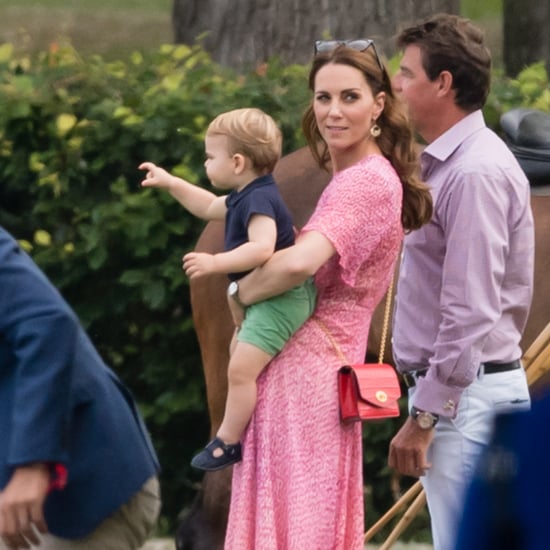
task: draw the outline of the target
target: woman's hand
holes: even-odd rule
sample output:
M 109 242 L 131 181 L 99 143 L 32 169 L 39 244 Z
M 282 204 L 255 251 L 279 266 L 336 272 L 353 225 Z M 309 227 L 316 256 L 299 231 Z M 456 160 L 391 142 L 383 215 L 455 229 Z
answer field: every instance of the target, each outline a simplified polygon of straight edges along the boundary
M 237 328 L 240 328 L 245 317 L 245 308 L 239 304 L 236 300 L 232 298 L 228 295 L 227 299 L 230 312 L 234 323 Z

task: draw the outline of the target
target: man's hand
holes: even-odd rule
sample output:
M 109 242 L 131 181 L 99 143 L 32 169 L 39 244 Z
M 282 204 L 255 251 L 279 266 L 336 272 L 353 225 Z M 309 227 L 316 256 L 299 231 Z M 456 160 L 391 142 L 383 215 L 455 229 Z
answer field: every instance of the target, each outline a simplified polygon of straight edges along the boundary
M 37 463 L 16 468 L 10 480 L 0 495 L 0 535 L 7 546 L 11 549 L 27 549 L 31 547 L 29 543 L 39 544 L 39 540 L 33 526 L 41 533 L 46 533 L 48 529 L 43 514 L 43 505 L 48 491 L 50 480 L 50 471 L 47 465 Z
M 434 428 L 426 430 L 419 427 L 413 418 L 409 417 L 390 443 L 389 458 L 388 462 L 390 467 L 395 469 L 402 474 L 415 477 L 423 476 L 431 466 L 427 461 L 427 452 L 434 435 Z

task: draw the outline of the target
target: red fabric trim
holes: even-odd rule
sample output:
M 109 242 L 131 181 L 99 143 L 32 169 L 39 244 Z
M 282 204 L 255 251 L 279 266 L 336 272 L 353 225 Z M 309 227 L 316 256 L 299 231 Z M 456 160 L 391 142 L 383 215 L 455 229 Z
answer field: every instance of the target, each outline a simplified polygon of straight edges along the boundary
M 59 463 L 55 463 L 50 465 L 51 475 L 51 480 L 49 486 L 48 492 L 56 490 L 63 490 L 67 483 L 68 471 L 65 465 Z

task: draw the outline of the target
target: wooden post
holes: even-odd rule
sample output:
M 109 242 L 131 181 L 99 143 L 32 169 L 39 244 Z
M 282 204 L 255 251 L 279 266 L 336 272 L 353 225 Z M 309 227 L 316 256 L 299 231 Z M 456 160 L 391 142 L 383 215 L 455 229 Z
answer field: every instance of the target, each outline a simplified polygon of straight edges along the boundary
M 532 343 L 523 355 L 522 360 L 523 365 L 526 370 L 529 368 L 533 361 L 541 352 L 545 348 L 550 344 L 550 322 L 546 326 Z
M 410 487 L 395 503 L 364 535 L 364 542 L 365 544 L 387 523 L 411 500 L 422 490 L 422 484 L 418 481 Z
M 393 544 L 401 534 L 417 515 L 420 510 L 426 505 L 426 495 L 424 490 L 421 490 L 409 508 L 405 512 L 402 517 L 379 550 L 389 550 Z

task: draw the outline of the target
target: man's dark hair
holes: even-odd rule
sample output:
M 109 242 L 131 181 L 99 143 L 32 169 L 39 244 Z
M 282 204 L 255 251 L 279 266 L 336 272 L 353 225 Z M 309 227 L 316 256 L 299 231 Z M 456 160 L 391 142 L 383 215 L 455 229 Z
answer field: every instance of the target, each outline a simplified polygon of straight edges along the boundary
M 404 29 L 400 33 L 397 39 L 397 46 L 402 49 L 410 45 L 416 45 L 421 49 L 423 67 L 429 79 L 434 81 L 442 71 L 449 71 L 453 78 L 453 88 L 456 93 L 456 105 L 469 112 L 482 108 L 487 98 L 490 89 L 491 55 L 484 43 L 484 36 L 483 31 L 473 24 L 470 20 L 449 14 L 438 14 L 425 20 L 421 23 Z

